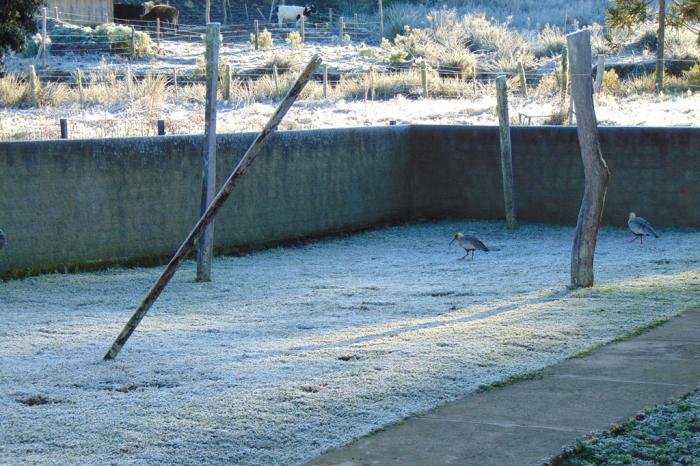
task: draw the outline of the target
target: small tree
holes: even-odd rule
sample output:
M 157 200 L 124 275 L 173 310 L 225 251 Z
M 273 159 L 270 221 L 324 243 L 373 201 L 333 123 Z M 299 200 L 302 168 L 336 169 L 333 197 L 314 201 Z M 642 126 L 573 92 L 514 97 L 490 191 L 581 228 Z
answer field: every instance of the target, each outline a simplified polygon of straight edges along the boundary
M 36 32 L 36 27 L 35 18 L 41 6 L 45 5 L 45 0 L 0 0 L 0 63 L 6 51 L 11 50 L 19 51 L 23 49 L 26 44 L 26 38 L 28 34 Z
M 680 28 L 685 28 L 698 35 L 698 43 L 700 43 L 700 28 L 696 25 L 700 20 L 700 0 L 674 0 L 667 12 L 666 0 L 658 0 L 659 8 L 654 10 L 654 2 L 650 0 L 614 0 L 614 4 L 608 11 L 608 21 L 611 26 L 629 29 L 643 22 L 654 20 L 658 22 L 657 41 L 657 55 L 656 72 L 657 92 L 662 91 L 664 69 L 663 62 L 665 34 L 665 27 Z

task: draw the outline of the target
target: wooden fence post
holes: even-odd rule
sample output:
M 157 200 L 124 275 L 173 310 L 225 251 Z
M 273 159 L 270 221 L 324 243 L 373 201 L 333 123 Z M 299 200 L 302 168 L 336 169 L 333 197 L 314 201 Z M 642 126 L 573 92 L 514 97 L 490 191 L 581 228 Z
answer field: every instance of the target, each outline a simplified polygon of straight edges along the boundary
M 223 82 L 224 86 L 223 99 L 230 102 L 231 98 L 232 77 L 231 70 L 231 66 L 228 62 L 225 66 L 225 73 Z
M 384 36 L 384 19 L 383 4 L 383 0 L 378 0 L 379 18 L 380 24 L 379 22 L 380 32 L 380 44 Z
M 206 1 L 205 8 L 205 24 L 207 24 L 207 27 L 211 20 L 211 0 L 204 0 Z
M 160 49 L 161 28 L 160 18 L 156 18 L 156 44 L 158 49 Z
M 236 166 L 205 212 L 199 219 L 178 249 L 158 279 L 124 327 L 105 355 L 103 360 L 114 360 L 149 310 L 158 298 L 186 257 L 193 251 L 195 243 L 202 232 L 214 219 L 231 194 L 238 182 L 245 174 L 268 140 L 311 78 L 316 68 L 321 62 L 321 58 L 315 54 L 268 122 Z
M 375 74 L 373 66 L 370 66 L 369 73 L 369 78 L 370 96 L 370 100 L 373 101 L 375 100 Z
M 603 82 L 605 70 L 605 54 L 599 54 L 598 59 L 596 72 L 596 76 L 594 86 L 594 93 L 600 93 L 602 89 Z
M 526 77 L 523 63 L 521 61 L 519 64 L 519 71 L 521 90 L 522 94 L 526 99 L 528 96 L 528 94 Z
M 42 65 L 41 63 L 42 68 L 47 68 L 48 48 L 48 44 L 47 21 L 47 8 L 43 6 L 42 11 L 42 38 L 41 51 Z
M 567 42 L 571 55 L 572 93 L 577 113 L 577 130 L 584 170 L 585 182 L 583 197 L 578 216 L 572 251 L 571 266 L 571 286 L 576 287 L 592 287 L 594 280 L 593 265 L 596 244 L 603 213 L 608 182 L 610 173 L 603 157 L 599 140 L 596 116 L 594 106 L 591 73 L 591 59 L 590 30 L 585 29 L 567 35 Z
M 162 136 L 166 134 L 165 124 L 165 120 L 160 119 L 158 120 L 157 121 L 157 134 L 160 136 Z
M 333 26 L 333 8 L 329 8 L 329 29 L 332 34 Z
M 203 157 L 203 176 L 201 206 L 201 215 L 206 212 L 216 193 L 216 132 L 217 102 L 218 69 L 220 40 L 220 23 L 209 23 L 207 27 L 206 48 L 206 80 L 205 135 L 205 145 Z M 202 282 L 211 280 L 211 266 L 213 251 L 213 224 L 207 227 L 198 242 L 197 255 L 197 268 L 196 281 Z
M 473 87 L 474 95 L 476 95 L 478 91 L 477 68 L 475 63 L 473 71 Z
M 76 70 L 76 80 L 79 93 L 80 104 L 81 108 L 84 106 L 84 92 L 83 85 L 82 72 L 78 67 Z
M 29 71 L 29 77 L 30 85 L 32 96 L 32 102 L 34 107 L 39 107 L 40 101 L 40 88 L 39 79 L 36 72 L 34 65 L 31 65 Z
M 560 107 L 560 114 L 563 116 L 565 112 L 566 98 L 568 94 L 569 82 L 569 67 L 568 48 L 564 47 L 562 51 L 561 64 L 562 73 L 561 80 L 561 89 L 560 94 L 561 98 Z
M 302 44 L 306 43 L 305 42 L 305 16 L 303 15 L 301 15 L 300 22 L 300 32 Z
M 59 19 L 59 11 L 57 6 L 55 7 L 54 8 L 54 17 L 55 21 L 58 21 Z
M 66 118 L 60 118 L 59 122 L 60 124 L 60 138 L 63 139 L 68 139 L 69 135 L 68 122 Z
M 323 68 L 323 93 L 324 99 L 328 99 L 328 67 L 327 63 L 324 63 Z
M 421 81 L 423 94 L 424 98 L 428 98 L 428 84 L 427 65 L 425 61 L 421 61 Z
M 341 43 L 343 42 L 343 38 L 345 31 L 345 23 L 344 18 L 345 17 L 341 16 L 339 18 L 339 38 Z
M 126 80 L 127 90 L 128 95 L 130 101 L 133 101 L 133 76 L 132 69 L 130 64 L 127 64 Z
M 178 85 L 177 68 L 173 68 L 173 80 L 174 90 L 177 95 L 178 92 Z
M 131 27 L 131 56 L 134 57 L 136 56 L 136 44 L 135 29 L 133 25 Z
M 276 94 L 279 95 L 280 91 L 279 84 L 279 77 L 278 68 L 276 63 L 274 63 L 273 66 L 273 77 L 275 89 Z
M 254 48 L 256 51 L 259 50 L 259 20 L 255 19 L 257 20 L 254 20 Z
M 516 227 L 516 214 L 512 158 L 512 154 L 507 89 L 507 80 L 506 76 L 499 76 L 496 78 L 497 100 L 497 110 L 499 121 L 500 147 L 500 157 L 504 197 L 505 215 L 508 228 L 512 229 Z
M 658 26 L 657 39 L 656 77 L 656 93 L 658 94 L 663 91 L 664 79 L 664 56 L 665 34 L 666 1 L 667 0 L 659 0 Z

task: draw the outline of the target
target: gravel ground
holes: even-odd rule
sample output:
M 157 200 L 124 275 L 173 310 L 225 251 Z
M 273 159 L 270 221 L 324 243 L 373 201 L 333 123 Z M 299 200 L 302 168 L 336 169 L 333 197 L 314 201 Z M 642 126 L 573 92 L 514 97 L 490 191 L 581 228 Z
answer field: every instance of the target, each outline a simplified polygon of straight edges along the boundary
M 394 227 L 292 248 L 272 249 L 241 257 L 221 257 L 214 261 L 214 282 L 204 284 L 193 283 L 194 263 L 186 263 L 115 362 L 103 363 L 100 358 L 163 268 L 123 269 L 68 275 L 48 275 L 0 284 L 0 464 L 296 464 L 386 424 L 463 395 L 484 384 L 546 366 L 700 301 L 700 231 L 663 230 L 658 240 L 632 245 L 628 230 L 604 227 L 598 244 L 596 288 L 574 292 L 565 289 L 573 228 L 525 224 L 512 233 L 499 222 L 469 222 Z M 460 251 L 447 245 L 456 230 L 475 231 L 493 251 L 462 262 Z

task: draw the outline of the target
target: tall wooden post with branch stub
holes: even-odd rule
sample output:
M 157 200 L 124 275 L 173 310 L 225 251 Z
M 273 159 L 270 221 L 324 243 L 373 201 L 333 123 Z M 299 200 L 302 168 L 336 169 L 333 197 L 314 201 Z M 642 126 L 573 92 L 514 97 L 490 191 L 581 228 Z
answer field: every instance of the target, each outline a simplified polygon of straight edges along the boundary
M 142 320 L 168 284 L 183 261 L 193 251 L 195 243 L 206 227 L 211 223 L 230 196 L 238 182 L 245 174 L 268 140 L 303 90 L 322 60 L 319 56 L 315 55 L 308 64 L 269 120 L 233 170 L 216 196 L 205 212 L 196 223 L 176 252 L 158 279 L 124 327 L 105 355 L 103 360 L 114 360 Z
M 220 23 L 209 23 L 207 27 L 206 48 L 206 80 L 205 125 L 205 146 L 203 156 L 203 175 L 201 205 L 201 213 L 205 213 L 216 192 L 216 132 L 218 81 L 218 62 L 220 43 Z M 212 223 L 205 230 L 198 243 L 197 254 L 197 266 L 196 281 L 211 281 L 211 264 L 213 252 L 213 237 L 214 229 Z
M 566 36 L 571 59 L 572 93 L 577 113 L 577 129 L 584 171 L 585 183 L 583 198 L 578 216 L 571 258 L 571 287 L 592 287 L 594 280 L 593 266 L 596 244 L 601 223 L 610 173 L 601 151 L 594 105 L 591 72 L 592 67 L 591 60 L 590 30 L 584 29 Z
M 508 227 L 512 229 L 516 227 L 516 215 L 512 158 L 512 152 L 509 115 L 507 93 L 507 80 L 506 76 L 499 76 L 496 78 L 497 100 L 497 110 L 499 121 L 500 147 L 500 158 L 503 186 L 505 213 L 506 220 Z

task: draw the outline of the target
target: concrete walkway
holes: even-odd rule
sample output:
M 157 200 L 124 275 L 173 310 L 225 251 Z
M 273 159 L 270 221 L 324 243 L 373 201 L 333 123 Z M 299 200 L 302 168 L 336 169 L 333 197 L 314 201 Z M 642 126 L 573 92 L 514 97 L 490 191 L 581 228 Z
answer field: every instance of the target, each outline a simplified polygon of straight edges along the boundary
M 605 429 L 614 423 L 623 421 L 647 408 L 695 389 L 700 383 L 700 308 L 696 308 L 641 336 L 597 350 L 587 357 L 568 360 L 547 369 L 543 378 L 517 383 L 492 391 L 472 394 L 460 400 L 446 404 L 425 415 L 414 417 L 358 440 L 349 445 L 326 453 L 307 464 L 352 466 L 359 465 L 518 465 L 539 464 L 590 431 Z

